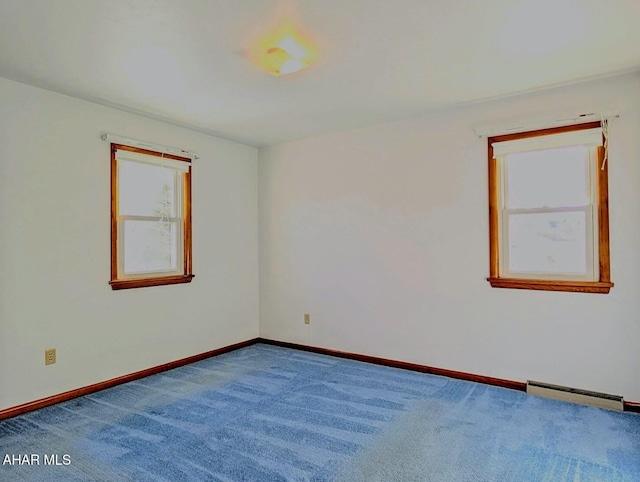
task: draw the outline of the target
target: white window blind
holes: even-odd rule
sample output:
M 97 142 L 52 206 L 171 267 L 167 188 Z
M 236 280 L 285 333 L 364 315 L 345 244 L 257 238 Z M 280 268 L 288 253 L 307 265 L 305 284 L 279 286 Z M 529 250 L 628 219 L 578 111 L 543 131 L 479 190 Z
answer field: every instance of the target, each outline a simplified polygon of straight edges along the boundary
M 493 156 L 497 158 L 520 152 L 576 146 L 580 145 L 591 147 L 599 146 L 603 145 L 602 128 L 584 129 L 583 130 L 538 137 L 533 137 L 501 142 L 492 142 Z
M 117 161 L 128 161 L 144 163 L 173 169 L 182 172 L 188 172 L 191 165 L 191 161 L 180 161 L 160 156 L 153 156 L 126 150 L 118 149 L 116 152 L 116 157 Z
M 101 139 L 113 144 L 118 144 L 135 148 L 150 150 L 155 152 L 173 155 L 175 156 L 188 158 L 192 160 L 200 157 L 194 152 L 180 148 L 165 146 L 150 142 L 137 140 L 108 133 L 102 133 Z

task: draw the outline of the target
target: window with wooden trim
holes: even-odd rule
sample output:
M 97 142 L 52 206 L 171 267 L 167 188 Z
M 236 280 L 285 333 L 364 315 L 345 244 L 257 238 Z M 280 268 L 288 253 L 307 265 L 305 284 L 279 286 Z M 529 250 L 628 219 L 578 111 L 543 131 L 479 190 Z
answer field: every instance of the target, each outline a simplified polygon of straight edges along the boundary
M 183 283 L 188 283 L 193 279 L 191 255 L 191 159 L 154 151 L 111 143 L 111 279 L 110 284 L 113 290 Z
M 491 137 L 488 140 L 489 176 L 490 274 L 488 280 L 492 287 L 541 290 L 608 293 L 613 284 L 610 279 L 609 225 L 608 202 L 608 164 L 606 160 L 602 127 L 600 121 L 584 124 Z

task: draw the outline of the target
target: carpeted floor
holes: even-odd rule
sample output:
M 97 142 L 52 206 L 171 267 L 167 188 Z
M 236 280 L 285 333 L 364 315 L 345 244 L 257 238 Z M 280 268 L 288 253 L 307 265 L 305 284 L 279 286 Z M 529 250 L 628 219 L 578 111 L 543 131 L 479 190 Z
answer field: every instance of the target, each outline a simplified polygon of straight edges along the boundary
M 8 481 L 302 481 L 417 481 L 462 482 L 469 481 L 640 482 L 640 415 L 608 411 L 529 396 L 515 391 L 259 344 L 184 367 L 0 422 L 0 481 Z M 23 464 L 25 453 L 34 465 Z

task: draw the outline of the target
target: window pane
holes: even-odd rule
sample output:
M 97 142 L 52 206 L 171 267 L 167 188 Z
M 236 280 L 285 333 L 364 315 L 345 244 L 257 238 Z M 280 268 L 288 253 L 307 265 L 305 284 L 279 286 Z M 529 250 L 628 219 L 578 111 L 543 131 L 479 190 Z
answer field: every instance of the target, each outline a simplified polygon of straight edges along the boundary
M 176 185 L 175 178 L 177 174 L 175 170 L 143 163 L 124 161 L 119 161 L 119 211 L 121 215 L 154 216 L 175 217 L 176 210 L 174 189 Z
M 550 207 L 567 207 L 584 206 L 589 204 L 589 188 L 587 166 L 589 151 L 586 146 L 574 146 L 554 149 L 549 149 L 510 154 L 507 158 L 507 191 L 506 208 L 513 209 Z
M 546 273 L 586 275 L 589 271 L 587 255 L 586 216 L 585 211 L 575 212 L 520 214 L 510 214 L 508 222 L 509 250 L 509 271 L 514 272 L 539 272 Z
M 135 220 L 124 220 L 124 270 L 126 275 L 159 271 L 176 271 L 178 264 L 178 228 L 177 223 L 173 222 L 145 221 Z

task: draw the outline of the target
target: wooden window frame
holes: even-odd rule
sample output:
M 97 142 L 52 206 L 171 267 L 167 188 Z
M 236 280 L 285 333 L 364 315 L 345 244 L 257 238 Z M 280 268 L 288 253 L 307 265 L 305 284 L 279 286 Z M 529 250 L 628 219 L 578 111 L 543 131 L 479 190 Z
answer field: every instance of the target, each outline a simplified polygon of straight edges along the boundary
M 565 281 L 546 279 L 529 279 L 505 277 L 500 276 L 500 226 L 499 217 L 501 185 L 500 172 L 498 161 L 493 154 L 493 143 L 557 134 L 601 127 L 601 121 L 587 123 L 488 137 L 489 209 L 490 274 L 487 280 L 494 288 L 503 288 L 592 293 L 607 294 L 614 285 L 611 281 L 610 276 L 609 217 L 608 188 L 608 162 L 603 163 L 604 155 L 604 147 L 598 147 L 597 167 L 595 195 L 598 223 L 598 266 L 594 266 L 598 279 L 594 281 Z
M 145 155 L 161 157 L 178 161 L 191 162 L 191 159 L 170 154 L 143 149 L 120 144 L 112 143 L 111 148 L 111 279 L 109 283 L 112 289 L 116 290 L 187 283 L 190 283 L 194 276 L 192 272 L 192 241 L 191 168 L 186 172 L 182 173 L 182 211 L 183 274 L 177 275 L 162 276 L 152 275 L 129 279 L 122 279 L 119 275 L 119 266 L 118 219 L 119 215 L 118 206 L 118 166 L 116 156 L 117 150 L 124 150 Z

